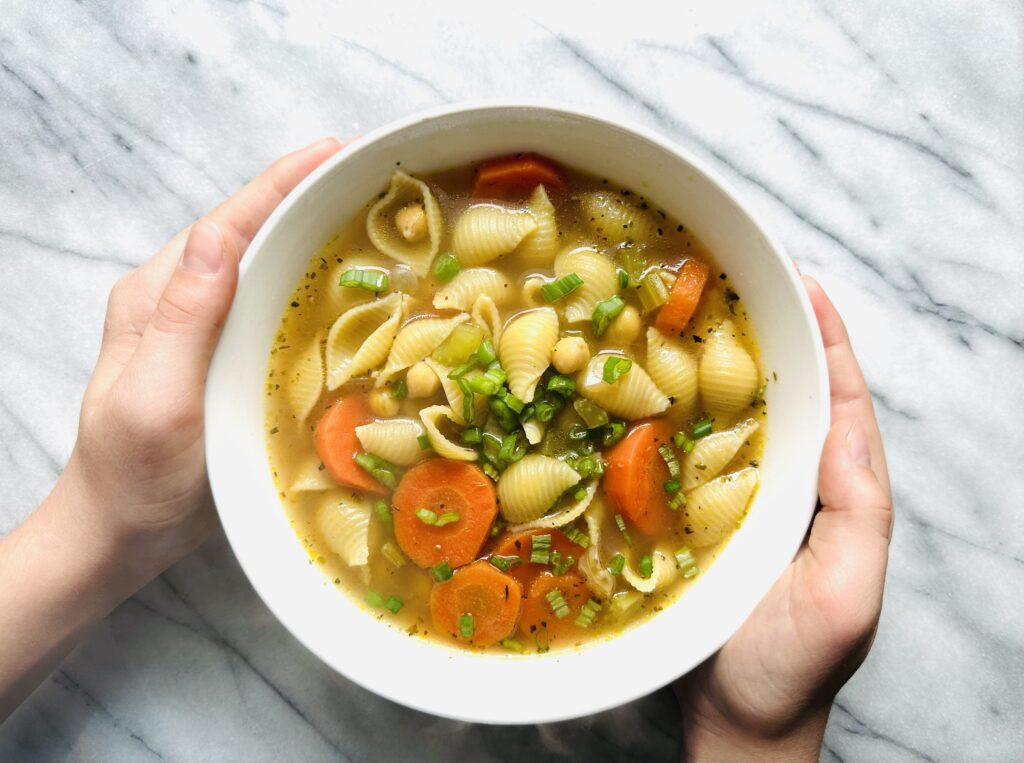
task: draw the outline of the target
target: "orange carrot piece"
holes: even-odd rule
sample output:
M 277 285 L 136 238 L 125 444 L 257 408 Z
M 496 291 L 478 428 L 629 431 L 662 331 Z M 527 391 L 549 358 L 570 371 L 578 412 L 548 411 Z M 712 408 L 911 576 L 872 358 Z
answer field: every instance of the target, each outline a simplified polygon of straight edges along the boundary
M 523 562 L 510 568 L 508 573 L 521 582 L 524 590 L 528 591 L 534 580 L 542 574 L 551 570 L 550 566 L 530 562 L 532 547 L 532 537 L 541 534 L 551 534 L 551 551 L 559 553 L 563 560 L 570 556 L 578 560 L 583 556 L 584 549 L 572 541 L 562 531 L 555 529 L 535 529 L 522 532 L 514 535 L 508 534 L 498 540 L 492 554 L 500 556 L 519 556 Z
M 607 466 L 602 485 L 616 512 L 620 513 L 643 533 L 649 536 L 669 532 L 677 517 L 668 507 L 667 496 L 663 488 L 664 482 L 670 478 L 668 468 L 657 449 L 660 445 L 669 441 L 674 429 L 665 419 L 654 419 L 637 423 L 624 438 L 607 453 Z
M 458 640 L 482 647 L 493 645 L 515 632 L 521 608 L 522 590 L 518 581 L 482 560 L 456 570 L 448 581 L 434 584 L 430 598 L 431 615 L 435 629 Z M 472 635 L 467 637 L 462 634 L 459 619 L 466 615 L 472 616 Z
M 395 536 L 402 550 L 420 567 L 431 567 L 446 561 L 454 568 L 467 564 L 477 558 L 497 514 L 496 498 L 493 484 L 477 465 L 470 463 L 436 458 L 415 464 L 402 478 L 393 496 Z M 434 512 L 436 516 L 453 512 L 459 515 L 458 520 L 439 526 L 426 524 L 415 513 L 421 508 Z
M 372 417 L 366 398 L 362 395 L 354 394 L 339 400 L 324 413 L 317 425 L 315 439 L 317 452 L 326 469 L 333 479 L 343 485 L 374 494 L 385 494 L 389 491 L 353 461 L 354 456 L 362 449 L 355 432 L 355 428 L 371 421 Z
M 561 189 L 565 184 L 565 180 L 561 172 L 552 161 L 533 153 L 525 153 L 491 159 L 483 162 L 478 166 L 471 195 L 475 197 L 505 199 L 525 196 L 539 184 L 545 185 L 548 191 Z
M 569 575 L 557 576 L 546 574 L 535 579 L 524 599 L 519 624 L 519 630 L 523 635 L 539 645 L 555 645 L 557 641 L 577 640 L 584 630 L 574 623 L 582 607 L 592 595 L 585 582 L 578 575 Z M 558 618 L 547 596 L 556 587 L 562 595 L 570 613 L 564 617 Z
M 679 335 L 684 331 L 697 308 L 709 275 L 709 267 L 697 259 L 690 259 L 684 263 L 671 290 L 667 302 L 661 307 L 654 324 L 658 329 L 666 333 Z

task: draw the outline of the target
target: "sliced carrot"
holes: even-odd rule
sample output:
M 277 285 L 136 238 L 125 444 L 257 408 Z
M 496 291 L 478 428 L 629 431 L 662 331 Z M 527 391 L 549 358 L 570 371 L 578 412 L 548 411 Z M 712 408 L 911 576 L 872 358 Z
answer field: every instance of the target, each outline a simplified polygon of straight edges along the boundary
M 326 469 L 333 479 L 343 485 L 374 494 L 387 494 L 387 488 L 379 483 L 369 474 L 356 464 L 353 458 L 362 449 L 355 432 L 355 428 L 371 421 L 372 416 L 365 396 L 354 394 L 340 399 L 324 413 L 317 425 L 315 439 L 317 452 Z
M 574 623 L 582 607 L 592 595 L 585 582 L 577 575 L 556 576 L 548 574 L 538 577 L 530 587 L 523 603 L 519 626 L 520 632 L 539 646 L 554 645 L 559 641 L 577 640 L 584 630 Z M 568 614 L 559 618 L 547 595 L 556 588 L 560 592 L 569 610 Z
M 508 573 L 521 582 L 524 590 L 529 590 L 530 586 L 537 577 L 551 569 L 549 565 L 530 562 L 532 547 L 532 537 L 541 534 L 551 534 L 551 551 L 560 554 L 563 560 L 570 556 L 577 560 L 583 555 L 584 549 L 572 541 L 561 531 L 554 529 L 534 529 L 515 534 L 507 534 L 499 539 L 493 550 L 494 555 L 506 557 L 519 556 L 523 562 L 510 568 Z
M 435 630 L 480 647 L 492 645 L 511 635 L 515 631 L 521 608 L 522 590 L 518 581 L 496 569 L 486 561 L 478 561 L 455 571 L 448 581 L 434 584 L 430 598 L 431 614 Z M 472 635 L 465 635 L 460 620 L 468 615 L 467 629 Z
M 395 534 L 400 547 L 414 562 L 423 567 L 431 567 L 446 561 L 454 568 L 467 564 L 477 558 L 497 514 L 496 499 L 492 481 L 475 464 L 436 458 L 416 464 L 402 478 L 393 497 Z M 459 519 L 440 526 L 428 524 L 415 514 L 418 509 L 425 509 L 440 517 L 445 514 L 457 514 Z
M 655 322 L 657 329 L 670 334 L 681 334 L 686 328 L 697 308 L 709 275 L 709 267 L 697 259 L 688 259 L 682 266 L 665 304 L 661 307 Z
M 675 514 L 668 508 L 667 495 L 662 487 L 669 478 L 668 468 L 657 448 L 669 440 L 673 432 L 672 426 L 665 419 L 654 419 L 636 423 L 624 439 L 607 452 L 607 466 L 602 485 L 616 512 L 620 513 L 643 533 L 650 536 L 669 531 L 676 520 Z
M 539 184 L 545 185 L 548 191 L 561 189 L 565 184 L 565 180 L 561 172 L 552 161 L 533 153 L 525 153 L 491 159 L 483 162 L 478 166 L 472 193 L 473 197 L 508 199 L 527 195 Z

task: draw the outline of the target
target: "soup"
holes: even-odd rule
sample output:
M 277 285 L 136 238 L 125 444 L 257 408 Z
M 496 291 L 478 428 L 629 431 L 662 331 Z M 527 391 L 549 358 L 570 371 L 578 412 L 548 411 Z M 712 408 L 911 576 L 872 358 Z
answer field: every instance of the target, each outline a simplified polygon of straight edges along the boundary
M 698 239 L 649 200 L 597 178 L 527 153 L 420 177 L 396 169 L 389 184 L 312 259 L 282 316 L 267 370 L 266 417 L 269 462 L 285 509 L 311 560 L 379 619 L 416 635 L 471 649 L 536 654 L 610 636 L 663 609 L 706 569 L 746 515 L 758 486 L 766 410 L 757 345 L 739 296 Z

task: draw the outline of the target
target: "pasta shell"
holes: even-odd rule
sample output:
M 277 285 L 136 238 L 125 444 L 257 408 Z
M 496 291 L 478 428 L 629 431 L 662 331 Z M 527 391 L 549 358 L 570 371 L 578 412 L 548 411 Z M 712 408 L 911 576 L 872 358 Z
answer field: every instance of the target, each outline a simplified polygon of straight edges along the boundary
M 426 277 L 431 263 L 438 252 L 443 231 L 443 218 L 437 202 L 426 184 L 400 171 L 396 171 L 392 176 L 387 193 L 369 209 L 367 220 L 367 234 L 371 242 L 379 251 L 397 261 L 408 265 L 418 277 Z M 405 239 L 396 224 L 395 217 L 398 212 L 410 204 L 422 204 L 427 218 L 427 237 L 414 243 Z
M 537 224 L 537 229 L 524 240 L 518 249 L 528 267 L 549 267 L 559 247 L 559 235 L 555 209 L 551 202 L 543 185 L 538 185 L 531 195 L 527 206 Z
M 356 306 L 346 311 L 334 322 L 327 336 L 326 357 L 327 387 L 330 391 L 336 389 L 352 378 L 365 373 L 383 362 L 397 334 L 403 315 L 403 295 L 395 293 L 384 298 Z
M 318 458 L 314 458 L 302 466 L 289 487 L 289 492 L 308 492 L 325 490 L 337 487 L 337 483 L 333 480 Z
M 423 409 L 420 413 L 420 417 L 434 452 L 441 457 L 454 460 L 467 461 L 476 461 L 478 457 L 476 451 L 456 444 L 447 438 L 439 429 L 439 425 L 446 419 L 455 424 L 459 423 L 449 406 L 437 405 Z
M 601 558 L 600 547 L 591 544 L 577 563 L 577 568 L 590 590 L 601 600 L 606 600 L 613 594 L 616 583 L 615 579 L 608 570 Z
M 758 429 L 759 425 L 755 419 L 745 419 L 729 429 L 714 433 L 698 440 L 694 448 L 686 457 L 682 470 L 682 486 L 685 491 L 690 491 L 716 477 L 732 460 L 748 438 Z
M 652 573 L 649 578 L 644 578 L 633 567 L 629 562 L 624 566 L 622 574 L 629 584 L 642 593 L 649 593 L 670 583 L 676 575 L 677 571 L 673 555 L 661 549 L 656 549 L 651 553 L 652 565 Z
M 755 362 L 737 338 L 737 329 L 731 320 L 727 320 L 706 341 L 699 367 L 700 389 L 704 405 L 711 410 L 734 412 L 750 404 L 758 388 L 760 378 Z
M 501 316 L 494 301 L 488 294 L 480 294 L 474 302 L 471 312 L 471 321 L 484 330 L 485 336 L 491 340 L 494 345 L 499 344 L 501 333 Z
M 497 305 L 504 304 L 512 294 L 511 281 L 499 271 L 488 268 L 467 268 L 459 272 L 451 282 L 439 288 L 433 299 L 433 307 L 440 309 L 455 309 L 469 311 L 479 296 L 486 295 Z
M 463 266 L 479 265 L 514 251 L 525 238 L 537 229 L 537 223 L 529 212 L 514 210 L 494 204 L 477 204 L 466 209 L 455 223 L 452 241 L 453 254 Z
M 617 244 L 629 241 L 643 242 L 657 235 L 657 223 L 649 213 L 633 204 L 620 194 L 597 191 L 583 194 L 580 198 L 580 202 L 583 218 L 594 233 L 600 237 L 602 242 Z
M 520 524 L 532 521 L 544 514 L 565 491 L 580 481 L 580 475 L 566 463 L 557 459 L 532 453 L 514 463 L 503 472 L 498 481 L 497 489 L 501 514 L 509 523 Z
M 689 543 L 695 547 L 701 547 L 718 543 L 737 528 L 746 511 L 752 496 L 759 483 L 759 473 L 756 468 L 748 467 L 734 473 L 711 480 L 688 494 L 684 513 L 686 524 L 690 531 L 687 536 Z
M 647 370 L 652 380 L 659 389 L 670 398 L 673 406 L 684 411 L 692 410 L 696 406 L 698 391 L 698 364 L 694 355 L 689 352 L 678 342 L 666 336 L 655 327 L 649 327 L 647 331 Z
M 658 388 L 640 365 L 634 361 L 630 370 L 613 383 L 606 383 L 603 379 L 603 370 L 606 362 L 611 356 L 622 357 L 621 353 L 606 353 L 595 356 L 588 364 L 577 376 L 577 388 L 580 394 L 616 416 L 629 420 L 644 418 L 664 412 L 669 407 L 669 400 Z
M 508 528 L 509 532 L 514 533 L 537 528 L 559 528 L 571 523 L 584 513 L 593 500 L 597 492 L 598 480 L 592 480 L 586 487 L 584 497 L 552 515 L 545 516 L 517 525 Z M 499 480 L 498 486 L 500 497 L 501 480 Z M 543 456 L 536 456 L 540 458 L 547 458 Z
M 395 337 L 383 369 L 377 377 L 375 387 L 381 387 L 397 373 L 424 359 L 444 341 L 456 326 L 468 320 L 469 315 L 464 312 L 449 318 L 427 317 L 414 320 L 402 327 Z
M 583 280 L 583 284 L 560 303 L 567 323 L 589 322 L 598 303 L 603 301 L 618 293 L 618 280 L 616 270 L 611 261 L 591 247 L 578 247 L 562 253 L 555 258 L 554 272 L 556 279 L 574 273 Z
M 526 403 L 532 402 L 537 382 L 550 363 L 552 350 L 558 339 L 558 317 L 553 308 L 545 307 L 521 313 L 512 319 L 505 328 L 501 336 L 498 352 L 501 364 L 508 376 L 509 389 L 516 397 Z
M 354 500 L 350 494 L 339 491 L 331 491 L 324 499 L 317 510 L 315 519 L 318 529 L 329 547 L 349 566 L 358 566 L 367 564 L 369 552 L 368 540 L 371 508 L 369 502 L 364 500 Z
M 385 419 L 355 427 L 355 432 L 364 450 L 400 466 L 408 466 L 417 462 L 426 454 L 420 446 L 418 438 L 426 434 L 421 422 L 410 419 Z
M 464 409 L 464 396 L 456 381 L 447 377 L 452 369 L 427 357 L 424 361 L 437 376 L 440 382 L 456 424 L 463 426 L 468 424 L 463 415 Z M 479 422 L 483 420 L 483 411 L 486 407 L 486 398 L 481 395 L 474 395 L 474 422 Z M 468 379 L 476 375 L 480 375 L 479 371 L 468 373 Z
M 321 352 L 322 332 L 318 332 L 310 344 L 294 364 L 288 370 L 285 383 L 285 391 L 290 405 L 298 421 L 304 421 L 318 401 L 324 384 L 324 366 Z

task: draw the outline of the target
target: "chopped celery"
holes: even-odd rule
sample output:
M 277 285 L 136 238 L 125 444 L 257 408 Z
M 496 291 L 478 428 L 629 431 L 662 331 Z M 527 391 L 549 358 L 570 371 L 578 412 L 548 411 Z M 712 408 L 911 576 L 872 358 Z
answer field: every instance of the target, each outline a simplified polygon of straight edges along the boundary
M 395 569 L 402 567 L 406 562 L 406 558 L 396 544 L 388 539 L 381 548 L 381 553 L 385 560 Z
M 667 301 L 669 293 L 658 271 L 653 270 L 641 279 L 637 288 L 637 293 L 643 313 L 648 313 L 658 308 Z
M 451 333 L 432 354 L 432 358 L 437 362 L 447 366 L 456 366 L 464 363 L 476 353 L 483 339 L 483 330 L 475 325 L 463 323 L 457 326 Z
M 640 592 L 634 591 L 623 591 L 612 596 L 609 606 L 609 614 L 612 619 L 621 621 L 629 617 L 635 612 L 642 602 L 644 596 Z
M 608 414 L 602 409 L 591 401 L 584 398 L 579 398 L 574 401 L 573 406 L 576 411 L 583 420 L 588 430 L 608 424 L 609 419 Z

